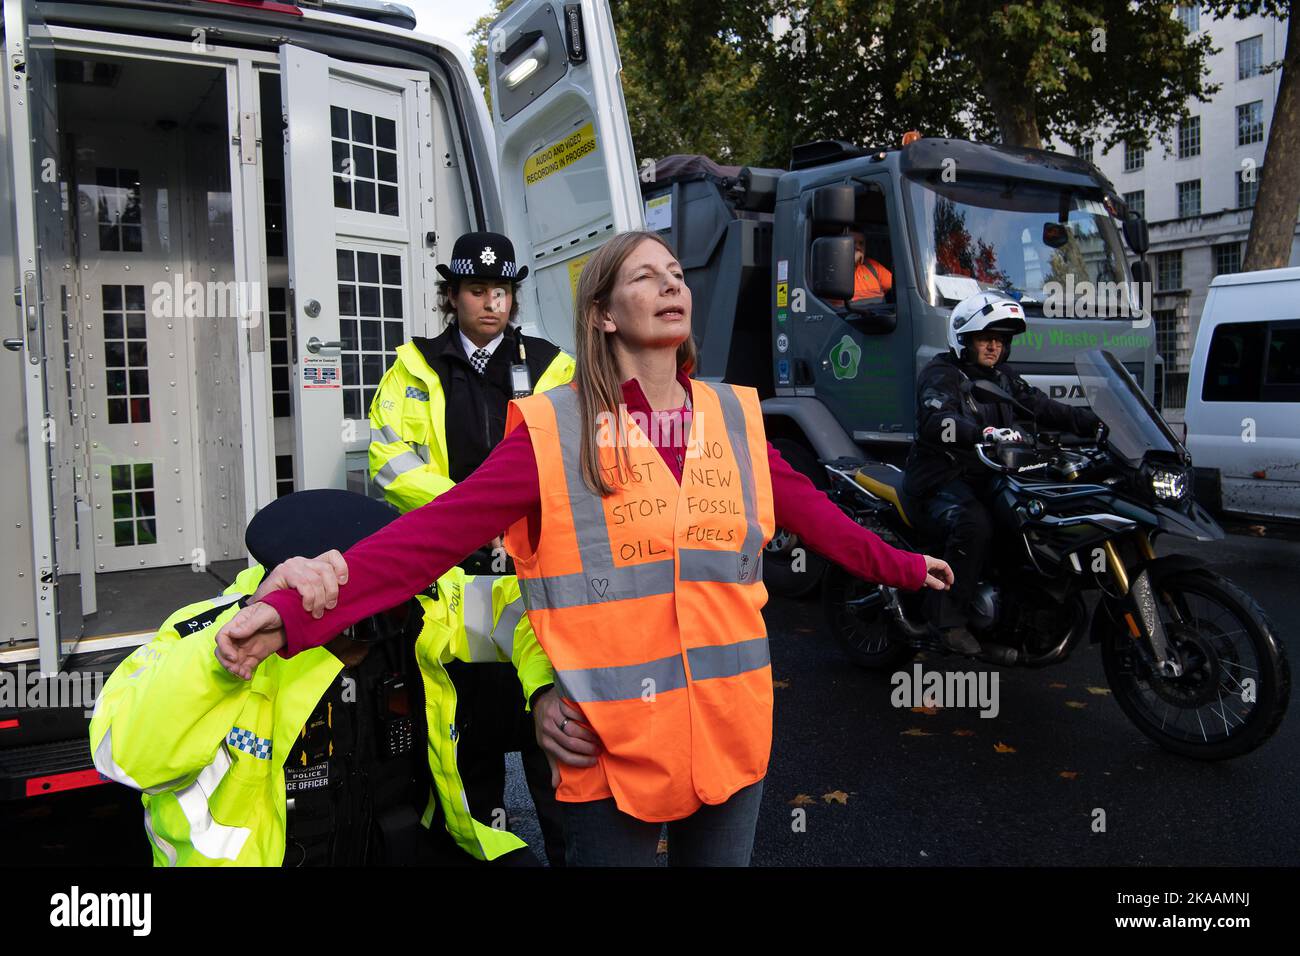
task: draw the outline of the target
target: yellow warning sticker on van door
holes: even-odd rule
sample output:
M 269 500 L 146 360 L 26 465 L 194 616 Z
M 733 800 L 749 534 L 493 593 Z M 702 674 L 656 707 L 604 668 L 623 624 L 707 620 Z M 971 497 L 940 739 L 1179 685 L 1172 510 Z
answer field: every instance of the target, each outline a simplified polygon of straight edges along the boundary
M 526 186 L 533 186 L 552 174 L 563 169 L 596 150 L 597 144 L 593 123 L 589 122 L 563 139 L 547 146 L 528 158 L 524 164 L 523 173 Z
M 592 253 L 588 253 L 570 260 L 567 265 L 572 298 L 575 303 L 577 299 L 577 288 L 580 276 L 584 266 L 591 257 Z
M 776 288 L 777 308 L 785 308 L 788 304 L 788 282 L 778 282 Z

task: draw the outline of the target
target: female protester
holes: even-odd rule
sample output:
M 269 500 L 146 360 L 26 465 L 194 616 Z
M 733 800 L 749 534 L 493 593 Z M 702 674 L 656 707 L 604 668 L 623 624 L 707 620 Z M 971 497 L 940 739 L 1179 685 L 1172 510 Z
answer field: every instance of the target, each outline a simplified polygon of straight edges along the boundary
M 258 662 L 277 650 L 287 657 L 324 640 L 345 622 L 415 592 L 504 525 L 536 637 L 555 668 L 555 687 L 533 696 L 534 716 L 542 748 L 557 761 L 557 797 L 564 806 L 568 862 L 573 865 L 653 864 L 661 823 L 669 823 L 670 865 L 747 865 L 772 741 L 772 683 L 761 609 L 766 600 L 758 558 L 777 521 L 811 547 L 866 579 L 909 589 L 950 587 L 952 572 L 942 560 L 893 549 L 849 519 L 767 443 L 754 390 L 692 381 L 691 298 L 671 249 L 655 232 L 627 232 L 612 238 L 591 257 L 580 278 L 575 312 L 577 364 L 574 385 L 512 402 L 506 437 L 473 475 L 429 505 L 408 514 L 346 552 L 347 583 L 340 586 L 326 564 L 314 595 L 279 590 L 241 612 L 218 635 L 218 656 L 230 670 L 248 680 Z

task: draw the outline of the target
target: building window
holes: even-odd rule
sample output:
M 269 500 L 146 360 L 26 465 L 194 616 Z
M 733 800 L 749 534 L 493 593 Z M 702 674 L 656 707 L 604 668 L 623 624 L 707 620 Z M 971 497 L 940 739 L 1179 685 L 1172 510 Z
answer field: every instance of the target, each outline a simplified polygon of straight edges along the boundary
M 1259 179 L 1261 172 L 1261 167 L 1253 167 L 1248 170 L 1241 170 L 1236 175 L 1236 185 L 1237 207 L 1241 208 L 1252 207 L 1255 203 L 1259 186 Z
M 1175 310 L 1155 310 L 1152 314 L 1156 331 L 1156 341 L 1158 352 L 1164 360 L 1167 368 L 1175 367 L 1177 362 L 1177 318 Z
M 1253 37 L 1237 42 L 1237 63 L 1238 79 L 1242 80 L 1259 75 L 1262 71 L 1262 35 Z
M 96 167 L 95 200 L 100 252 L 142 252 L 141 198 L 139 172 L 135 169 Z
M 1169 291 L 1181 289 L 1183 285 L 1182 274 L 1182 250 L 1177 251 L 1157 253 L 1155 257 L 1156 261 L 1156 291 Z
M 109 424 L 136 424 L 150 422 L 149 364 L 144 285 L 104 285 L 101 290 L 106 386 L 107 417 Z
M 404 341 L 403 298 L 403 263 L 399 255 L 339 248 L 336 252 L 337 264 L 340 328 L 342 345 L 341 362 L 344 414 L 348 419 L 361 419 L 366 417 L 382 376 L 394 360 L 396 349 Z
M 1197 180 L 1176 183 L 1177 199 L 1177 214 L 1178 218 L 1198 217 L 1201 213 L 1201 181 Z
M 1241 146 L 1263 141 L 1264 135 L 1263 104 L 1261 100 L 1237 106 L 1236 110 L 1237 120 L 1237 145 Z
M 1177 128 L 1177 158 L 1182 159 L 1189 158 L 1200 155 L 1201 149 L 1201 129 L 1199 116 L 1193 116 L 1179 121 Z
M 1123 198 L 1130 211 L 1139 217 L 1145 218 L 1145 194 L 1143 190 L 1131 192 L 1123 194 Z
M 1145 149 L 1136 148 L 1125 142 L 1124 151 L 1124 163 L 1123 168 L 1125 172 L 1140 170 L 1144 168 Z
M 292 454 L 275 455 L 275 472 L 276 494 L 277 498 L 293 493 L 294 489 L 293 460 Z
M 331 105 L 331 126 L 334 191 L 334 207 L 392 216 L 399 216 L 396 132 L 395 120 Z
M 273 415 L 277 418 L 287 418 L 292 416 L 292 401 L 293 393 L 287 322 L 287 297 L 285 287 L 270 287 L 268 291 L 268 316 L 271 357 L 271 380 Z
M 113 464 L 110 468 L 110 485 L 112 496 L 114 543 L 115 548 L 157 544 L 155 488 L 152 462 L 128 464 Z
M 1219 275 L 1241 272 L 1242 252 L 1242 246 L 1240 242 L 1231 242 L 1213 245 L 1214 274 Z
M 1094 145 L 1092 141 L 1086 141 L 1076 146 L 1075 151 L 1075 155 L 1079 158 L 1089 163 L 1094 163 Z
M 1179 5 L 1176 9 L 1176 16 L 1190 35 L 1199 31 L 1199 5 Z

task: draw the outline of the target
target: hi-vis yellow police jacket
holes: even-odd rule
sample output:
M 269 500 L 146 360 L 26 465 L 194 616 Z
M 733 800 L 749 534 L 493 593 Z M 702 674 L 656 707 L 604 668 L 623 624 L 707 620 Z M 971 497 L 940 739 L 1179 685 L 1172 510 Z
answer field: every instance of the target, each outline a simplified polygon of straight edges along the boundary
M 221 626 L 238 612 L 240 598 L 255 592 L 265 572 L 259 565 L 244 570 L 221 597 L 183 607 L 166 620 L 152 642 L 137 649 L 116 668 L 97 701 L 90 727 L 90 745 L 96 767 L 104 776 L 143 792 L 144 818 L 156 866 L 281 866 L 285 853 L 286 805 L 284 763 L 311 712 L 342 669 L 341 661 L 324 647 L 312 648 L 287 660 L 274 654 L 260 664 L 251 682 L 230 675 L 215 658 L 215 637 Z M 456 763 L 455 690 L 442 664 L 465 649 L 457 636 L 463 633 L 465 605 L 453 580 L 437 601 L 420 595 L 424 618 L 416 649 L 426 698 L 428 762 L 449 833 L 466 852 L 479 859 L 492 859 L 526 845 L 520 838 L 472 819 Z M 508 642 L 523 611 L 516 583 L 512 590 L 502 586 L 494 594 L 490 631 Z
M 422 507 L 452 487 L 446 437 L 446 397 L 440 379 L 413 342 L 405 342 L 397 349 L 395 361 L 384 375 L 370 409 L 369 474 L 388 500 L 403 513 Z M 490 640 L 484 627 L 495 607 L 519 601 L 519 588 L 514 575 L 470 576 L 455 568 L 438 581 L 439 589 L 453 593 L 459 581 L 466 599 L 465 631 L 452 639 L 452 658 L 477 662 L 512 661 L 518 673 L 526 701 L 539 688 L 553 682 L 554 673 L 524 614 L 519 617 L 512 644 Z M 569 382 L 575 372 L 574 358 L 559 350 L 533 387 L 534 395 Z

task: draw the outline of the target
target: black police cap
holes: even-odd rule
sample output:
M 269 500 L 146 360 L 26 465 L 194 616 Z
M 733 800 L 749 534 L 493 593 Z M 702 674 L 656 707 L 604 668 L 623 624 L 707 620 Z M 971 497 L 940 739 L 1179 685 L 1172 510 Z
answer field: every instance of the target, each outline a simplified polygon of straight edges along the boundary
M 385 526 L 400 515 L 388 504 L 357 493 L 333 489 L 318 489 L 297 492 L 277 499 L 258 511 L 246 528 L 245 545 L 253 558 L 268 570 L 292 557 L 315 557 L 334 548 L 342 552 Z

